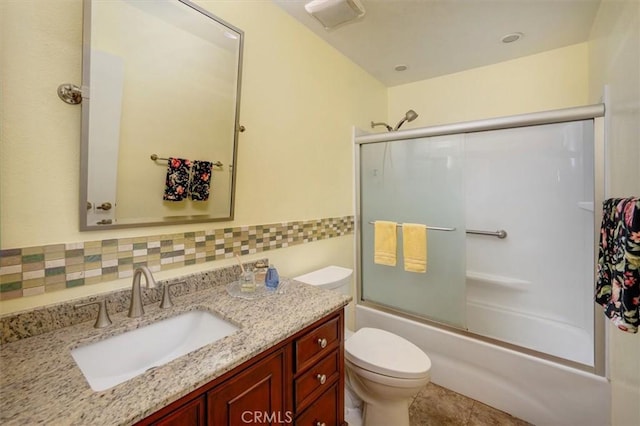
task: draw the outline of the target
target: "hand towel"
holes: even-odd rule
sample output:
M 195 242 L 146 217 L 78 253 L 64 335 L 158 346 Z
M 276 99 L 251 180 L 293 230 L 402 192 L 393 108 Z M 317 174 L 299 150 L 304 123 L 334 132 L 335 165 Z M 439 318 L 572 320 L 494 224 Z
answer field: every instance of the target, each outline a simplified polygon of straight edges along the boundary
M 396 222 L 382 221 L 376 221 L 374 224 L 374 263 L 389 266 L 396 266 L 397 237 Z
M 212 163 L 207 161 L 197 161 L 196 159 L 193 163 L 190 187 L 190 196 L 193 201 L 205 201 L 209 199 Z
M 186 198 L 189 183 L 191 164 L 190 160 L 172 157 L 170 157 L 167 162 L 167 170 L 163 200 L 168 201 L 180 201 Z
M 427 264 L 427 237 L 426 226 L 422 224 L 403 223 L 402 227 L 403 241 L 404 270 L 410 272 L 425 273 Z
M 603 204 L 603 217 L 600 235 L 595 301 L 604 307 L 604 313 L 621 330 L 632 333 L 637 333 L 640 321 L 640 198 L 616 198 L 605 200 Z

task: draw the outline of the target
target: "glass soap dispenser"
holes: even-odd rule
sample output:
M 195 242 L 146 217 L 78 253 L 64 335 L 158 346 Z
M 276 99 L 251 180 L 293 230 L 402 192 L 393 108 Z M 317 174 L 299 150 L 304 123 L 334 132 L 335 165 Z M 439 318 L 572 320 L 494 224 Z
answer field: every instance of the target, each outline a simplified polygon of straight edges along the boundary
M 274 265 L 270 265 L 268 269 L 266 274 L 265 283 L 267 290 L 274 291 L 276 290 L 279 284 L 279 275 L 277 270 Z

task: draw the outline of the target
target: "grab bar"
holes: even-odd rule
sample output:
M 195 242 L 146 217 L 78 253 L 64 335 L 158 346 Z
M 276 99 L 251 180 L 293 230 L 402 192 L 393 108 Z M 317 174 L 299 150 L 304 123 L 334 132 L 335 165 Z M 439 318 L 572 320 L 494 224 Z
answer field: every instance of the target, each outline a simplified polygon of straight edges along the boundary
M 508 234 L 505 230 L 489 231 L 476 230 L 472 230 L 468 229 L 470 230 L 466 230 L 466 233 L 471 234 L 484 235 L 489 236 L 493 236 L 502 239 L 506 238 Z
M 502 239 L 506 238 L 508 234 L 505 230 L 490 231 L 474 230 L 468 229 L 465 233 L 470 234 L 492 236 Z M 447 231 L 455 231 L 456 229 L 455 227 L 451 228 L 443 227 L 437 227 L 429 226 L 425 225 L 426 229 L 432 230 Z M 375 222 L 369 220 L 368 224 L 374 224 Z M 403 223 L 399 223 L 395 226 L 401 227 Z

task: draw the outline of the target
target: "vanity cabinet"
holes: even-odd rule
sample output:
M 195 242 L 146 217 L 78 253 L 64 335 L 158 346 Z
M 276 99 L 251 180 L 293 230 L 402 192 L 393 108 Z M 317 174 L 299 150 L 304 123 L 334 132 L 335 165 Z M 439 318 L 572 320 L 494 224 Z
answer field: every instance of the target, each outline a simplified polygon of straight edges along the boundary
M 277 425 L 292 424 L 303 426 L 331 426 L 344 424 L 344 315 L 341 309 L 330 314 L 278 344 L 139 422 L 137 425 L 179 426 L 263 424 Z

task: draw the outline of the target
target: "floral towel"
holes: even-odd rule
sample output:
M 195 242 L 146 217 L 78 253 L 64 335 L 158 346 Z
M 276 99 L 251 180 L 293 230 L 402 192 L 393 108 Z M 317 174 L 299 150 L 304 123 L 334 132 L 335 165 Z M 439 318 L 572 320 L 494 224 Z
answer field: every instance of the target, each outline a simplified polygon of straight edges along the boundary
M 192 200 L 199 201 L 204 201 L 208 200 L 210 189 L 212 163 L 207 161 L 196 161 L 193 162 L 193 167 L 190 186 L 190 195 Z
M 191 160 L 185 159 L 170 157 L 168 160 L 165 188 L 163 198 L 163 200 L 170 201 L 181 201 L 187 197 L 187 190 L 189 186 L 189 182 L 191 165 Z
M 639 315 L 640 299 L 640 198 L 617 198 L 604 201 L 603 206 L 603 218 L 600 238 L 598 266 L 595 300 L 605 308 L 605 315 L 610 318 L 619 329 L 636 334 L 640 323 Z

